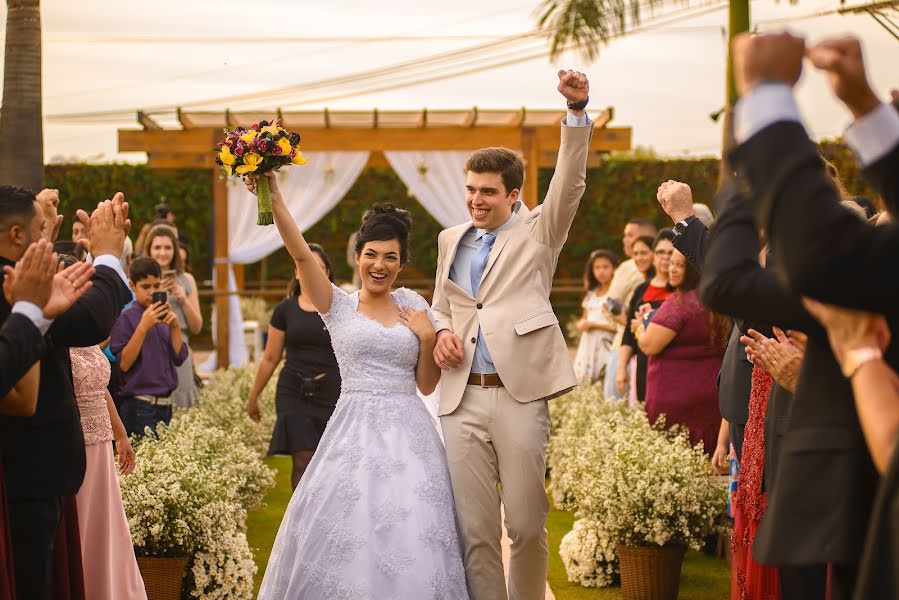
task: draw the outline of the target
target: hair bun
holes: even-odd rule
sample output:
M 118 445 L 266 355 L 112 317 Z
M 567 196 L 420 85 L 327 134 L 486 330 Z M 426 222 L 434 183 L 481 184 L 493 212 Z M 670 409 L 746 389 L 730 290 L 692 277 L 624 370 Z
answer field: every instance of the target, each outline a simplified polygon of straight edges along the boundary
M 412 221 L 409 212 L 405 210 L 397 208 L 390 203 L 374 205 L 369 213 L 364 219 L 362 225 L 363 230 L 380 223 L 389 224 L 395 228 L 399 237 L 406 237 L 411 229 Z

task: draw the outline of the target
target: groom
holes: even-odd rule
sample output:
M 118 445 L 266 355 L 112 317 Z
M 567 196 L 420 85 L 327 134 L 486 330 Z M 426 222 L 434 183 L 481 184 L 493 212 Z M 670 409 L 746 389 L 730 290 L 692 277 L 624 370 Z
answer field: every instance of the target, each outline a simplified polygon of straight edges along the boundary
M 458 519 L 464 546 L 464 561 L 469 591 L 473 600 L 543 600 L 545 591 L 548 556 L 545 522 L 549 506 L 544 488 L 545 454 L 550 428 L 547 400 L 566 393 L 577 384 L 569 352 L 549 299 L 553 274 L 585 187 L 586 162 L 593 125 L 585 113 L 589 88 L 585 74 L 560 70 L 558 90 L 566 98 L 569 111 L 561 128 L 561 144 L 555 173 L 543 204 L 531 211 L 517 209 L 525 171 L 522 157 L 507 148 L 483 148 L 467 159 L 466 203 L 472 221 L 443 231 L 438 238 L 439 251 L 433 307 L 439 337 L 433 356 L 443 371 L 439 407 Z M 508 597 L 501 556 L 501 501 L 505 508 L 505 523 L 512 542 Z

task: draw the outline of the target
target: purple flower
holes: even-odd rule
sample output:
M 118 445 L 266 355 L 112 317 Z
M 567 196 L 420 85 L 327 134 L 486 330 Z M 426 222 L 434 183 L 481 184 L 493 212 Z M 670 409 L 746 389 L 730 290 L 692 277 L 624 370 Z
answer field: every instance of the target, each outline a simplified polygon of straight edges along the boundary
M 268 151 L 270 144 L 267 140 L 263 139 L 261 139 L 256 143 L 258 151 L 264 153 Z
M 246 144 L 238 144 L 234 150 L 233 149 L 233 154 L 238 157 L 242 157 L 245 153 L 247 149 Z
M 300 134 L 294 132 L 290 134 L 289 139 L 290 142 L 292 146 L 296 146 L 301 140 L 301 138 Z

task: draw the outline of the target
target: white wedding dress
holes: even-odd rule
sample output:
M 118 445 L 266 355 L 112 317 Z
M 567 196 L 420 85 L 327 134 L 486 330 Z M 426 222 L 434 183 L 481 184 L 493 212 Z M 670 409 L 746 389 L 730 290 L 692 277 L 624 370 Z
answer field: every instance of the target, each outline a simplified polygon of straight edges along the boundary
M 321 316 L 330 334 L 342 377 L 342 393 L 316 452 L 290 502 L 275 541 L 258 598 L 268 600 L 320 599 L 349 600 L 455 600 L 468 598 L 446 456 L 432 418 L 416 392 L 415 369 L 419 352 L 419 338 L 401 322 L 390 329 L 358 312 L 358 292 L 349 295 L 335 286 L 330 312 Z M 429 308 L 423 297 L 403 287 L 391 293 L 395 304 L 419 310 Z

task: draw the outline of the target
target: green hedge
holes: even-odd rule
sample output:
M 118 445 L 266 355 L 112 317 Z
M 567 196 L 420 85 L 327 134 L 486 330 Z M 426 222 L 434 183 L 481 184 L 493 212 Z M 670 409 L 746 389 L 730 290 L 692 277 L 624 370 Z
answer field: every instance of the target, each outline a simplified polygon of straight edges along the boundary
M 557 278 L 580 278 L 585 258 L 594 248 L 608 248 L 619 254 L 621 230 L 628 217 L 646 217 L 661 226 L 671 225 L 656 203 L 656 189 L 662 181 L 673 179 L 690 183 L 697 201 L 710 203 L 716 186 L 719 162 L 715 159 L 635 160 L 615 158 L 588 170 L 586 193 L 559 262 Z M 130 204 L 135 236 L 141 225 L 153 217 L 153 206 L 164 198 L 176 213 L 179 227 L 189 236 L 194 272 L 199 282 L 210 278 L 212 205 L 211 190 L 212 177 L 209 171 L 191 169 L 151 171 L 144 165 L 48 165 L 46 173 L 48 186 L 60 188 L 62 212 L 68 217 L 61 236 L 70 235 L 70 217 L 76 208 L 89 206 L 119 190 L 124 191 Z M 357 228 L 364 210 L 376 202 L 390 202 L 411 212 L 414 224 L 411 245 L 413 262 L 404 270 L 403 279 L 419 279 L 433 276 L 437 255 L 436 239 L 441 227 L 407 191 L 406 187 L 392 169 L 372 168 L 364 171 L 349 191 L 345 199 L 307 233 L 308 239 L 322 244 L 328 251 L 338 279 L 347 280 L 352 275 L 345 258 L 347 236 Z M 850 193 L 873 196 L 872 190 L 863 182 L 850 151 L 838 143 L 824 143 L 821 150 L 838 168 Z M 267 258 L 266 270 L 268 279 L 288 279 L 292 273 L 292 263 L 283 249 Z M 539 196 L 544 196 L 553 169 L 540 169 Z M 561 314 L 576 309 L 577 298 L 567 298 L 561 303 L 555 302 Z M 246 268 L 247 282 L 259 279 L 263 266 L 258 263 Z

